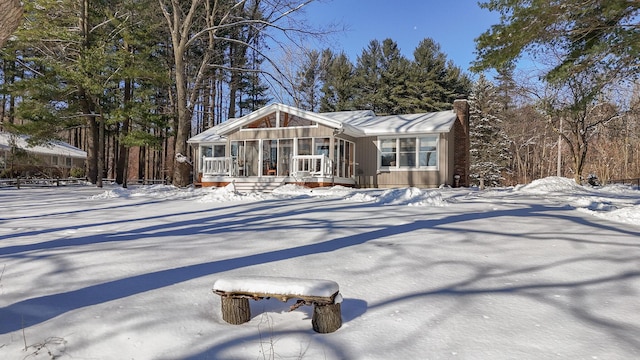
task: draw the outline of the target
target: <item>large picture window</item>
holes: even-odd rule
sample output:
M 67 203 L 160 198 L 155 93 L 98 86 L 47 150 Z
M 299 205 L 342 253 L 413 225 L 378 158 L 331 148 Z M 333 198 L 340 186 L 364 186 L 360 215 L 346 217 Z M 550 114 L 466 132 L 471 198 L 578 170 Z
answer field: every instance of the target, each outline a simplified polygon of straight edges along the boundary
M 391 169 L 430 169 L 438 167 L 438 152 L 437 150 L 438 138 L 437 134 L 431 136 L 415 137 L 381 138 L 379 141 L 380 167 Z

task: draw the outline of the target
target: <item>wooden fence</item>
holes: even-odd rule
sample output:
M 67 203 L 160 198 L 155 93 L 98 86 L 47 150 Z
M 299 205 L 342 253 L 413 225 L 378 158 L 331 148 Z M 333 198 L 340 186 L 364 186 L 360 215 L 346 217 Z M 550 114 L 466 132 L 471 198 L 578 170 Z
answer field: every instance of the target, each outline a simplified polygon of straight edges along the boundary
M 15 187 L 19 189 L 22 187 L 53 187 L 71 185 L 78 184 L 86 182 L 86 179 L 82 178 L 66 178 L 62 179 L 58 178 L 14 178 L 10 179 L 0 179 L 0 188 L 5 187 Z
M 15 187 L 19 189 L 22 187 L 54 187 L 80 184 L 88 182 L 86 178 L 62 178 L 64 179 L 56 178 L 13 178 L 9 179 L 0 179 L 0 188 L 11 187 Z M 167 181 L 163 179 L 138 179 L 136 180 L 128 180 L 128 185 L 144 185 L 167 184 Z M 115 182 L 115 179 L 103 179 L 103 183 Z
M 634 185 L 640 187 L 640 178 L 632 178 L 630 179 L 622 179 L 608 180 L 607 183 L 610 184 L 617 184 Z

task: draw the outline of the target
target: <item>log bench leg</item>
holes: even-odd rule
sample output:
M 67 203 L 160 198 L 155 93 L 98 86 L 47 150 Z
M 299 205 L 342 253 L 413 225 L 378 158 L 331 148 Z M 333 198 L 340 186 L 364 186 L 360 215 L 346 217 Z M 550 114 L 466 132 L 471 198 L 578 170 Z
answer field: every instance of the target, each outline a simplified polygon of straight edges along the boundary
M 335 331 L 340 328 L 342 324 L 341 311 L 341 306 L 340 302 L 335 304 L 323 305 L 314 304 L 314 307 L 312 321 L 313 330 L 320 333 L 330 333 Z
M 247 322 L 251 319 L 251 314 L 249 302 L 248 298 L 235 298 L 226 296 L 222 296 L 221 299 L 222 316 L 225 321 L 231 324 L 238 325 Z

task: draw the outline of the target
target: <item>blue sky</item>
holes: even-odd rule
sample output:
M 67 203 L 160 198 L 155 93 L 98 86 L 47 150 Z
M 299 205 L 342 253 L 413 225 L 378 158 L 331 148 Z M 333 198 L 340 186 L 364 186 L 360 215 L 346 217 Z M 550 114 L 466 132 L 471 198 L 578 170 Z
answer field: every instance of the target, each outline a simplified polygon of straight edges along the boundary
M 475 46 L 474 39 L 499 21 L 499 15 L 480 8 L 476 0 L 320 0 L 309 5 L 306 10 L 307 17 L 314 24 L 325 24 L 338 22 L 347 26 L 349 30 L 332 38 L 332 49 L 337 50 L 344 50 L 354 63 L 357 58 L 368 45 L 370 41 L 376 39 L 381 41 L 389 37 L 396 42 L 404 55 L 413 60 L 413 51 L 424 38 L 430 37 L 440 44 L 442 52 L 458 66 L 467 71 L 471 63 L 475 58 Z

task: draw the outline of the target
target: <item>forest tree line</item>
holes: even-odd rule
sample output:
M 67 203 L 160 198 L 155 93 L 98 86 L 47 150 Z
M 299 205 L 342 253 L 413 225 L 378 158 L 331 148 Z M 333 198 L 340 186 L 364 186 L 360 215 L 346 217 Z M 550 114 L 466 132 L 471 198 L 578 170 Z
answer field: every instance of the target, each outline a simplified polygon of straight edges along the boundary
M 112 178 L 124 185 L 127 178 L 166 179 L 182 187 L 190 182 L 188 163 L 174 162 L 177 154 L 188 155 L 187 138 L 233 117 L 243 116 L 275 100 L 313 111 L 372 110 L 379 115 L 428 112 L 450 109 L 454 99 L 465 96 L 471 102 L 472 166 L 474 181 L 488 186 L 521 183 L 556 174 L 580 179 L 592 173 L 602 180 L 640 176 L 639 102 L 638 89 L 610 78 L 604 80 L 591 73 L 578 73 L 560 81 L 542 77 L 531 83 L 507 64 L 485 66 L 499 69 L 491 81 L 483 75 L 472 76 L 450 61 L 433 39 L 426 38 L 415 47 L 412 58 L 405 57 L 393 39 L 371 40 L 353 62 L 340 49 L 307 49 L 292 43 L 274 42 L 277 35 L 324 38 L 332 31 L 302 26 L 304 4 L 294 1 L 231 0 L 174 2 L 162 0 L 92 2 L 80 0 L 38 0 L 24 4 L 24 22 L 0 53 L 0 116 L 5 130 L 28 133 L 35 141 L 58 137 L 89 152 L 86 176 L 100 186 L 103 178 Z

